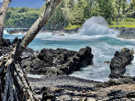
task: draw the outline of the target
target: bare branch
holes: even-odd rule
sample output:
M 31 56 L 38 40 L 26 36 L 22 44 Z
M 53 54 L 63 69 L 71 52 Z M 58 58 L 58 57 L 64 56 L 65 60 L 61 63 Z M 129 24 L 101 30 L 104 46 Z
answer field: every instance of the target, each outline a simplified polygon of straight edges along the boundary
M 56 7 L 60 2 L 62 0 L 50 0 L 46 1 L 46 7 L 42 14 L 41 15 L 37 20 L 32 26 L 26 34 L 23 40 L 22 39 L 21 47 L 26 48 L 29 43 L 33 40 L 40 30 L 44 25 L 45 24 L 46 24 L 48 20 L 51 16 L 53 12 Z
M 0 10 L 0 41 L 2 39 L 3 35 L 4 22 L 8 8 L 9 4 L 11 1 L 12 0 L 4 0 L 2 6 Z

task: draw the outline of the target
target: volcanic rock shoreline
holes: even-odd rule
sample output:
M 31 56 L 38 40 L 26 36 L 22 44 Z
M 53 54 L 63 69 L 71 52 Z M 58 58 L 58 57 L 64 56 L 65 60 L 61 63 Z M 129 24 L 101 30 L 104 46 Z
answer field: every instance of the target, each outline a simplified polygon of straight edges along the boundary
M 120 33 L 118 36 L 118 37 L 126 39 L 135 39 L 135 28 L 127 28 L 121 27 L 123 28 L 113 28 L 119 31 Z
M 134 50 L 133 49 L 131 50 L 127 48 L 123 48 L 123 49 L 120 50 L 122 51 L 116 51 L 113 58 L 111 59 L 110 68 L 111 72 L 109 76 L 111 78 L 119 78 L 123 76 L 125 74 L 126 70 L 126 66 L 131 64 L 131 63 L 134 58 L 133 53 L 134 55 Z
M 88 66 L 93 64 L 93 54 L 91 52 L 91 48 L 89 47 L 85 47 L 87 48 L 82 48 L 77 52 L 78 51 L 73 51 L 65 49 L 61 49 L 59 48 L 55 50 L 53 49 L 43 49 L 39 52 L 36 52 L 36 53 L 32 50 L 31 49 L 27 49 L 27 50 L 23 52 L 23 54 L 21 58 L 22 59 L 21 62 L 22 67 L 26 69 L 25 70 L 29 73 L 34 74 L 53 75 L 67 75 L 72 73 L 72 72 L 80 70 L 80 68 Z
M 43 49 L 39 52 L 34 51 L 31 49 L 26 49 L 18 61 L 20 61 L 22 66 L 28 74 L 29 73 L 30 73 L 34 75 L 37 74 L 44 74 L 44 76 L 39 77 L 41 78 L 28 77 L 29 82 L 32 87 L 33 92 L 37 95 L 35 96 L 42 101 L 135 101 L 135 77 L 127 77 L 123 76 L 126 70 L 126 66 L 130 64 L 133 59 L 133 52 L 130 50 L 125 48 L 119 52 L 116 52 L 110 63 L 111 74 L 109 75 L 113 76 L 109 81 L 105 82 L 98 82 L 91 80 L 86 80 L 75 77 L 69 76 L 67 75 L 70 74 L 74 71 L 80 70 L 80 68 L 93 64 L 93 55 L 90 47 L 80 49 L 77 53 L 76 51 L 71 51 L 64 49 L 55 49 L 57 50 L 49 49 Z M 12 48 L 14 43 L 19 40 L 14 40 L 11 44 L 9 40 L 4 40 L 0 47 L 0 55 L 8 54 L 8 52 L 10 52 Z
M 135 77 L 125 77 L 117 79 L 110 79 L 109 81 L 105 82 L 96 82 L 96 81 L 80 79 L 75 77 L 67 76 L 52 76 L 48 77 L 44 76 L 43 77 L 35 79 L 36 78 L 29 78 L 30 83 L 33 89 L 33 90 L 38 98 L 39 99 L 41 99 L 41 101 L 80 101 L 135 101 Z
M 25 49 L 18 61 L 19 61 L 22 67 L 23 68 L 24 68 L 27 73 L 34 74 L 52 75 L 67 75 L 72 73 L 72 72 L 80 70 L 80 68 L 88 66 L 93 64 L 93 56 L 92 51 L 90 47 L 85 47 L 87 48 L 82 48 L 78 51 L 74 51 L 65 49 L 57 48 L 59 49 L 45 49 L 45 48 L 40 51 L 41 52 L 35 51 L 29 48 Z M 3 46 L 1 43 L 0 51 L 0 55 L 5 55 L 9 53 L 7 52 L 10 52 L 12 48 L 17 41 L 21 41 L 22 40 L 15 39 L 12 44 L 9 40 L 4 40 L 3 42 Z
M 46 100 L 50 99 L 50 101 L 135 101 L 135 77 L 131 77 L 123 76 L 126 70 L 126 66 L 130 64 L 133 59 L 133 50 L 130 50 L 126 48 L 123 48 L 121 51 L 117 51 L 111 61 L 110 66 L 111 71 L 110 75 L 111 77 L 109 81 L 105 82 L 99 82 L 91 80 L 86 80 L 75 77 L 65 75 L 55 76 L 43 76 L 40 78 L 29 78 L 30 83 L 36 94 L 38 95 L 39 99 L 43 99 L 40 101 L 48 101 Z

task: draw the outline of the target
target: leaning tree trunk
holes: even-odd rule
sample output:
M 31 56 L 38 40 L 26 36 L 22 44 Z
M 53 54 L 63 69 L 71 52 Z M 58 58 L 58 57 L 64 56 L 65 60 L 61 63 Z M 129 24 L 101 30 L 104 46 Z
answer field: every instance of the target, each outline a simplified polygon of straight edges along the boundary
M 4 0 L 1 8 L 0 9 L 0 41 L 2 41 L 3 35 L 4 23 L 6 15 L 8 8 L 8 6 L 11 1 L 12 0 Z
M 37 100 L 34 95 L 27 79 L 25 73 L 21 67 L 21 66 L 18 61 L 20 56 L 23 51 L 28 45 L 35 37 L 43 26 L 47 23 L 48 20 L 51 16 L 53 12 L 56 7 L 60 2 L 62 0 L 47 0 L 46 3 L 46 7 L 41 15 L 37 20 L 32 26 L 23 38 L 21 43 L 19 42 L 15 45 L 12 51 L 6 56 L 1 59 L 2 62 L 0 64 L 1 64 L 0 69 L 0 94 L 1 98 L 0 101 L 37 101 Z
M 56 7 L 60 2 L 62 0 L 46 0 L 46 4 L 47 2 L 46 7 L 46 8 L 41 15 L 37 20 L 32 26 L 30 29 L 26 34 L 23 40 L 22 41 L 21 46 L 25 48 L 26 48 L 28 44 L 32 41 L 41 29 L 47 22 L 48 20 L 51 16 L 53 12 Z

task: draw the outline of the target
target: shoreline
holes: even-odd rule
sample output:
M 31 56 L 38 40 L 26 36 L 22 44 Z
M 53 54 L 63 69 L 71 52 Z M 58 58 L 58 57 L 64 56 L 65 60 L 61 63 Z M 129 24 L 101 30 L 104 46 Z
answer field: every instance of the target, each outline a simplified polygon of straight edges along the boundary
M 72 99 L 71 101 L 79 101 L 82 99 L 86 99 L 82 101 L 100 101 L 98 100 L 105 101 L 114 101 L 118 100 L 127 101 L 134 101 L 134 96 L 135 90 L 134 86 L 135 82 L 135 77 L 127 77 L 116 79 L 110 79 L 109 81 L 105 82 L 98 82 L 90 80 L 86 80 L 75 77 L 65 76 L 51 76 L 47 77 L 45 76 L 40 79 L 29 78 L 30 83 L 34 91 L 39 98 L 40 99 L 50 98 L 51 96 L 51 99 L 55 98 L 55 101 L 69 101 L 68 99 Z M 45 92 L 46 96 L 45 98 L 41 95 L 44 95 Z
M 127 28 L 124 27 L 120 28 L 112 28 L 120 31 L 120 34 L 116 37 L 120 38 L 127 39 L 131 40 L 129 39 L 135 39 L 135 28 Z
M 52 75 L 38 77 L 30 77 L 29 75 L 28 79 L 32 88 L 33 91 L 36 95 L 38 99 L 45 99 L 40 101 L 45 101 L 49 98 L 53 101 L 52 99 L 56 99 L 54 101 L 100 101 L 98 100 L 105 101 L 115 101 L 119 99 L 123 101 L 131 101 L 128 99 L 134 99 L 135 97 L 131 94 L 135 94 L 135 90 L 134 86 L 135 82 L 135 77 L 122 77 L 115 79 L 110 79 L 109 81 L 105 82 L 100 82 L 92 80 L 87 80 L 76 77 L 65 75 L 67 72 L 67 70 L 71 70 L 71 71 L 78 70 L 78 67 L 77 69 L 73 69 L 72 67 L 76 66 L 74 64 L 78 63 L 78 56 L 82 56 L 81 60 L 84 60 L 84 57 L 91 55 L 92 57 L 91 50 L 88 46 L 87 48 L 81 48 L 79 52 L 71 51 L 63 49 L 51 50 L 53 49 L 44 49 L 40 52 L 34 55 L 34 51 L 30 49 L 25 50 L 22 56 L 21 55 L 21 59 L 25 61 L 20 64 L 26 65 L 24 67 L 25 69 L 27 65 L 30 69 L 32 67 L 33 73 L 36 76 L 36 71 L 39 75 L 40 74 L 42 70 L 43 73 L 45 69 L 40 68 L 40 66 L 43 66 L 43 68 L 47 65 L 43 62 L 45 59 L 45 63 L 52 61 L 53 59 L 50 57 L 57 57 L 57 58 L 53 60 L 65 60 L 66 62 L 62 61 L 55 61 L 56 63 L 60 63 L 60 64 L 64 62 L 65 64 L 69 63 L 73 63 L 72 65 L 67 66 L 68 68 L 64 69 L 62 64 L 62 68 L 58 68 L 64 70 L 64 74 L 63 72 L 62 75 Z M 131 59 L 130 58 L 129 54 L 128 56 L 129 50 L 124 49 L 124 50 L 120 52 L 128 52 L 126 53 L 122 53 L 121 55 L 117 51 L 117 55 L 115 54 L 116 57 L 113 59 L 117 61 L 112 64 L 115 64 L 114 67 L 117 63 L 118 68 L 122 69 L 126 67 L 122 67 L 121 63 L 130 64 L 126 62 Z M 71 59 L 71 57 L 70 57 L 66 60 L 67 54 L 69 54 L 68 56 L 75 56 L 75 58 Z M 71 60 L 72 61 L 67 62 L 67 61 L 67 60 Z M 4 53 L 6 49 L 7 48 L 4 48 Z M 50 68 L 54 70 L 54 67 Z M 49 71 L 45 73 L 49 73 L 51 71 Z M 52 71 L 52 74 L 56 72 Z M 11 50 L 8 46 L 9 51 Z M 72 69 L 68 67 L 71 66 Z M 114 70 L 113 74 L 114 73 L 115 73 L 114 69 L 111 70 Z M 17 39 L 14 41 L 17 42 Z M 90 57 L 88 57 L 89 61 Z M 79 66 L 83 67 L 82 65 Z M 92 64 L 92 63 L 93 62 L 89 63 Z M 47 70 L 49 69 L 48 67 Z M 117 75 L 117 70 L 116 72 Z M 57 72 L 60 73 L 62 72 Z
M 5 31 L 9 33 L 10 34 L 15 34 L 20 33 L 25 34 L 28 30 L 30 28 L 5 28 Z M 57 32 L 68 33 L 72 34 L 73 33 L 78 32 L 79 29 L 77 28 L 78 29 L 65 30 L 66 29 L 56 30 L 47 30 L 43 29 L 39 32 Z
M 121 27 L 123 28 L 112 28 L 112 29 L 120 31 L 120 34 L 117 35 L 118 38 L 129 39 L 130 40 L 131 39 L 135 39 L 135 28 L 127 28 Z M 64 36 L 64 33 L 73 34 L 78 32 L 78 29 L 68 30 L 63 30 L 65 29 L 61 30 L 41 30 L 40 33 L 52 32 L 54 34 L 59 34 L 63 36 Z M 13 35 L 16 34 L 21 34 L 19 33 L 23 34 L 21 35 L 26 34 L 26 30 L 25 32 L 23 28 L 21 31 L 18 27 L 19 30 L 18 31 L 14 30 L 16 31 L 12 30 L 14 31 L 10 33 L 10 32 L 8 33 L 12 35 L 13 33 Z

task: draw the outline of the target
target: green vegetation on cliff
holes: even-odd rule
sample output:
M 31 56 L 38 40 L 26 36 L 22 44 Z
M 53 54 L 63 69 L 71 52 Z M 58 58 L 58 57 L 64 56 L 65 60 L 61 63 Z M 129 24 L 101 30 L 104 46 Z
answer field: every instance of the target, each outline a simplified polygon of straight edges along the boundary
M 128 4 L 127 0 L 63 0 L 59 6 L 56 9 L 53 15 L 49 20 L 47 25 L 45 27 L 46 29 L 55 30 L 62 30 L 60 29 L 70 30 L 79 28 L 87 19 L 93 16 L 102 16 L 107 20 L 110 25 L 110 27 L 134 27 L 135 25 L 135 19 L 134 21 L 135 13 L 135 0 L 131 0 L 130 4 L 129 2 Z M 8 11 L 7 17 L 5 23 L 6 23 L 6 27 L 14 27 L 29 28 L 38 17 L 42 9 L 21 8 L 20 8 L 10 8 Z
M 7 11 L 6 22 L 5 20 L 6 27 L 16 27 L 25 28 L 29 28 L 34 22 L 38 17 L 40 13 L 40 10 L 38 9 L 24 8 L 9 8 L 8 13 Z

